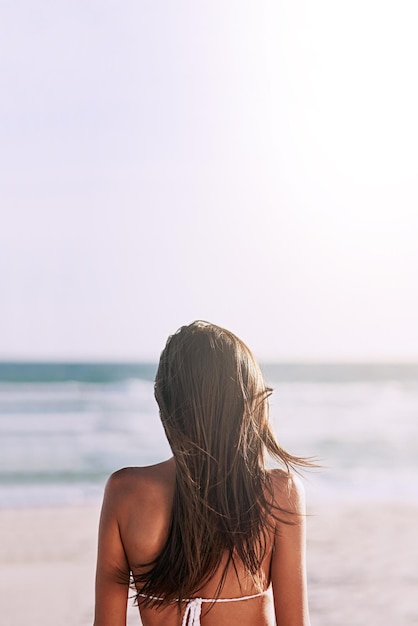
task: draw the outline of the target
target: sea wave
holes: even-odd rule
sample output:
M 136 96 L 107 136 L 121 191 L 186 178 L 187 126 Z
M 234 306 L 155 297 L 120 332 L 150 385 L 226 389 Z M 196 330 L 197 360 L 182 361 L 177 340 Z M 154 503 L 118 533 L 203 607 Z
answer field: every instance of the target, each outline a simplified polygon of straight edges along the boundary
M 158 414 L 158 409 L 154 399 L 151 366 L 146 364 L 146 378 L 132 376 L 99 382 L 88 372 L 88 380 L 45 380 L 45 368 L 43 363 L 39 382 L 27 381 L 27 370 L 22 380 L 0 381 L 0 506 L 18 506 L 78 502 L 100 496 L 107 476 L 119 467 L 130 465 L 147 465 L 167 458 L 170 452 Z M 278 369 L 270 368 L 270 381 L 275 390 L 271 399 L 271 420 L 280 443 L 296 455 L 319 457 L 324 468 L 308 476 L 312 493 L 318 498 L 418 498 L 418 381 L 413 378 L 414 368 L 400 368 L 396 379 L 393 367 L 382 370 L 384 377 L 361 379 L 365 371 L 361 368 L 353 379 L 353 370 L 348 378 L 346 367 L 339 377 L 325 380 L 323 366 L 304 365 L 304 380 L 277 375 Z M 77 377 L 86 376 L 85 364 Z M 107 366 L 107 375 L 120 366 L 114 364 L 114 369 Z

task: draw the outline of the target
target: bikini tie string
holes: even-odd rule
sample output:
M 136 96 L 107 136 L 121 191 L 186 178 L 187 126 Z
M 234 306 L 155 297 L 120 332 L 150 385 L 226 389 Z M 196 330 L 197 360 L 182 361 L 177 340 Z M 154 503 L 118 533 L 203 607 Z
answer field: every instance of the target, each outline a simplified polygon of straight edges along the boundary
M 186 608 L 183 617 L 182 626 L 199 626 L 202 606 L 202 598 L 193 598 L 187 602 Z
M 183 617 L 182 626 L 201 626 L 200 620 L 202 608 L 202 603 L 221 603 L 238 602 L 260 597 L 264 596 L 265 594 L 269 593 L 269 588 L 264 591 L 253 595 L 231 598 L 202 598 L 200 597 L 180 600 L 186 603 L 185 611 Z M 164 598 L 145 594 L 138 591 L 137 598 L 144 598 L 161 602 L 164 602 Z

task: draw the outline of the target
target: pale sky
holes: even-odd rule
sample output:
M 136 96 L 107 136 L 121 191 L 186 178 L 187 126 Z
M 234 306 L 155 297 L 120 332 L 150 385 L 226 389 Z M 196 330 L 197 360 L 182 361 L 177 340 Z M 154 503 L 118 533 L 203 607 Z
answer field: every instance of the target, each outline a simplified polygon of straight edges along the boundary
M 416 1 L 244 0 L 99 0 L 32 1 L 16 0 L 0 3 L 0 297 L 0 359 L 157 359 L 169 332 L 199 317 L 223 325 L 241 336 L 261 360 L 418 360 L 418 37 L 418 6 Z

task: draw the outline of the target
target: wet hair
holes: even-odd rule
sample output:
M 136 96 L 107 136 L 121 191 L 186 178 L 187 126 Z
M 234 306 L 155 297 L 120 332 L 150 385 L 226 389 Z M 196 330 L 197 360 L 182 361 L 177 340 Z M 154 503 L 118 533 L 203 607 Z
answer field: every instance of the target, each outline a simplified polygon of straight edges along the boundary
M 275 457 L 287 471 L 311 464 L 309 460 L 293 456 L 279 446 L 270 427 L 268 399 L 273 390 L 266 385 L 260 369 L 252 353 L 241 340 L 228 330 L 203 321 L 196 321 L 170 336 L 160 358 L 155 384 L 155 396 L 164 428 L 175 459 L 176 481 L 170 529 L 165 545 L 158 557 L 133 579 L 141 589 L 141 604 L 157 606 L 162 604 L 142 595 L 163 598 L 167 602 L 191 597 L 214 575 L 226 553 L 227 559 L 216 593 L 221 592 L 229 566 L 240 560 L 257 587 L 261 589 L 260 566 L 266 552 L 270 517 L 280 518 L 280 512 L 273 503 L 272 488 L 266 466 L 266 456 Z

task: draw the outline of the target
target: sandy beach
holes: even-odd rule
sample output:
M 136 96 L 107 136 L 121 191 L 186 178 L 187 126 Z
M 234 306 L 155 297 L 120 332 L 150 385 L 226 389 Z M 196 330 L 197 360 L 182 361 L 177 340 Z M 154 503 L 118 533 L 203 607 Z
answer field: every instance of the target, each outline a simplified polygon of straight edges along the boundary
M 418 508 L 402 504 L 343 504 L 312 507 L 313 514 L 308 523 L 308 566 L 310 607 L 313 626 L 410 626 L 418 624 L 418 544 L 417 540 Z
M 311 618 L 313 626 L 410 626 L 418 624 L 418 603 L 415 596 L 418 586 L 418 543 L 416 539 L 418 524 L 418 508 L 401 504 L 325 505 L 310 506 L 308 525 L 308 563 Z M 82 626 L 92 624 L 93 614 L 96 541 L 99 506 L 0 511 L 0 605 L 2 609 L 2 623 L 8 626 L 23 626 L 27 624 L 47 626 Z M 137 609 L 129 609 L 128 625 L 139 624 Z

